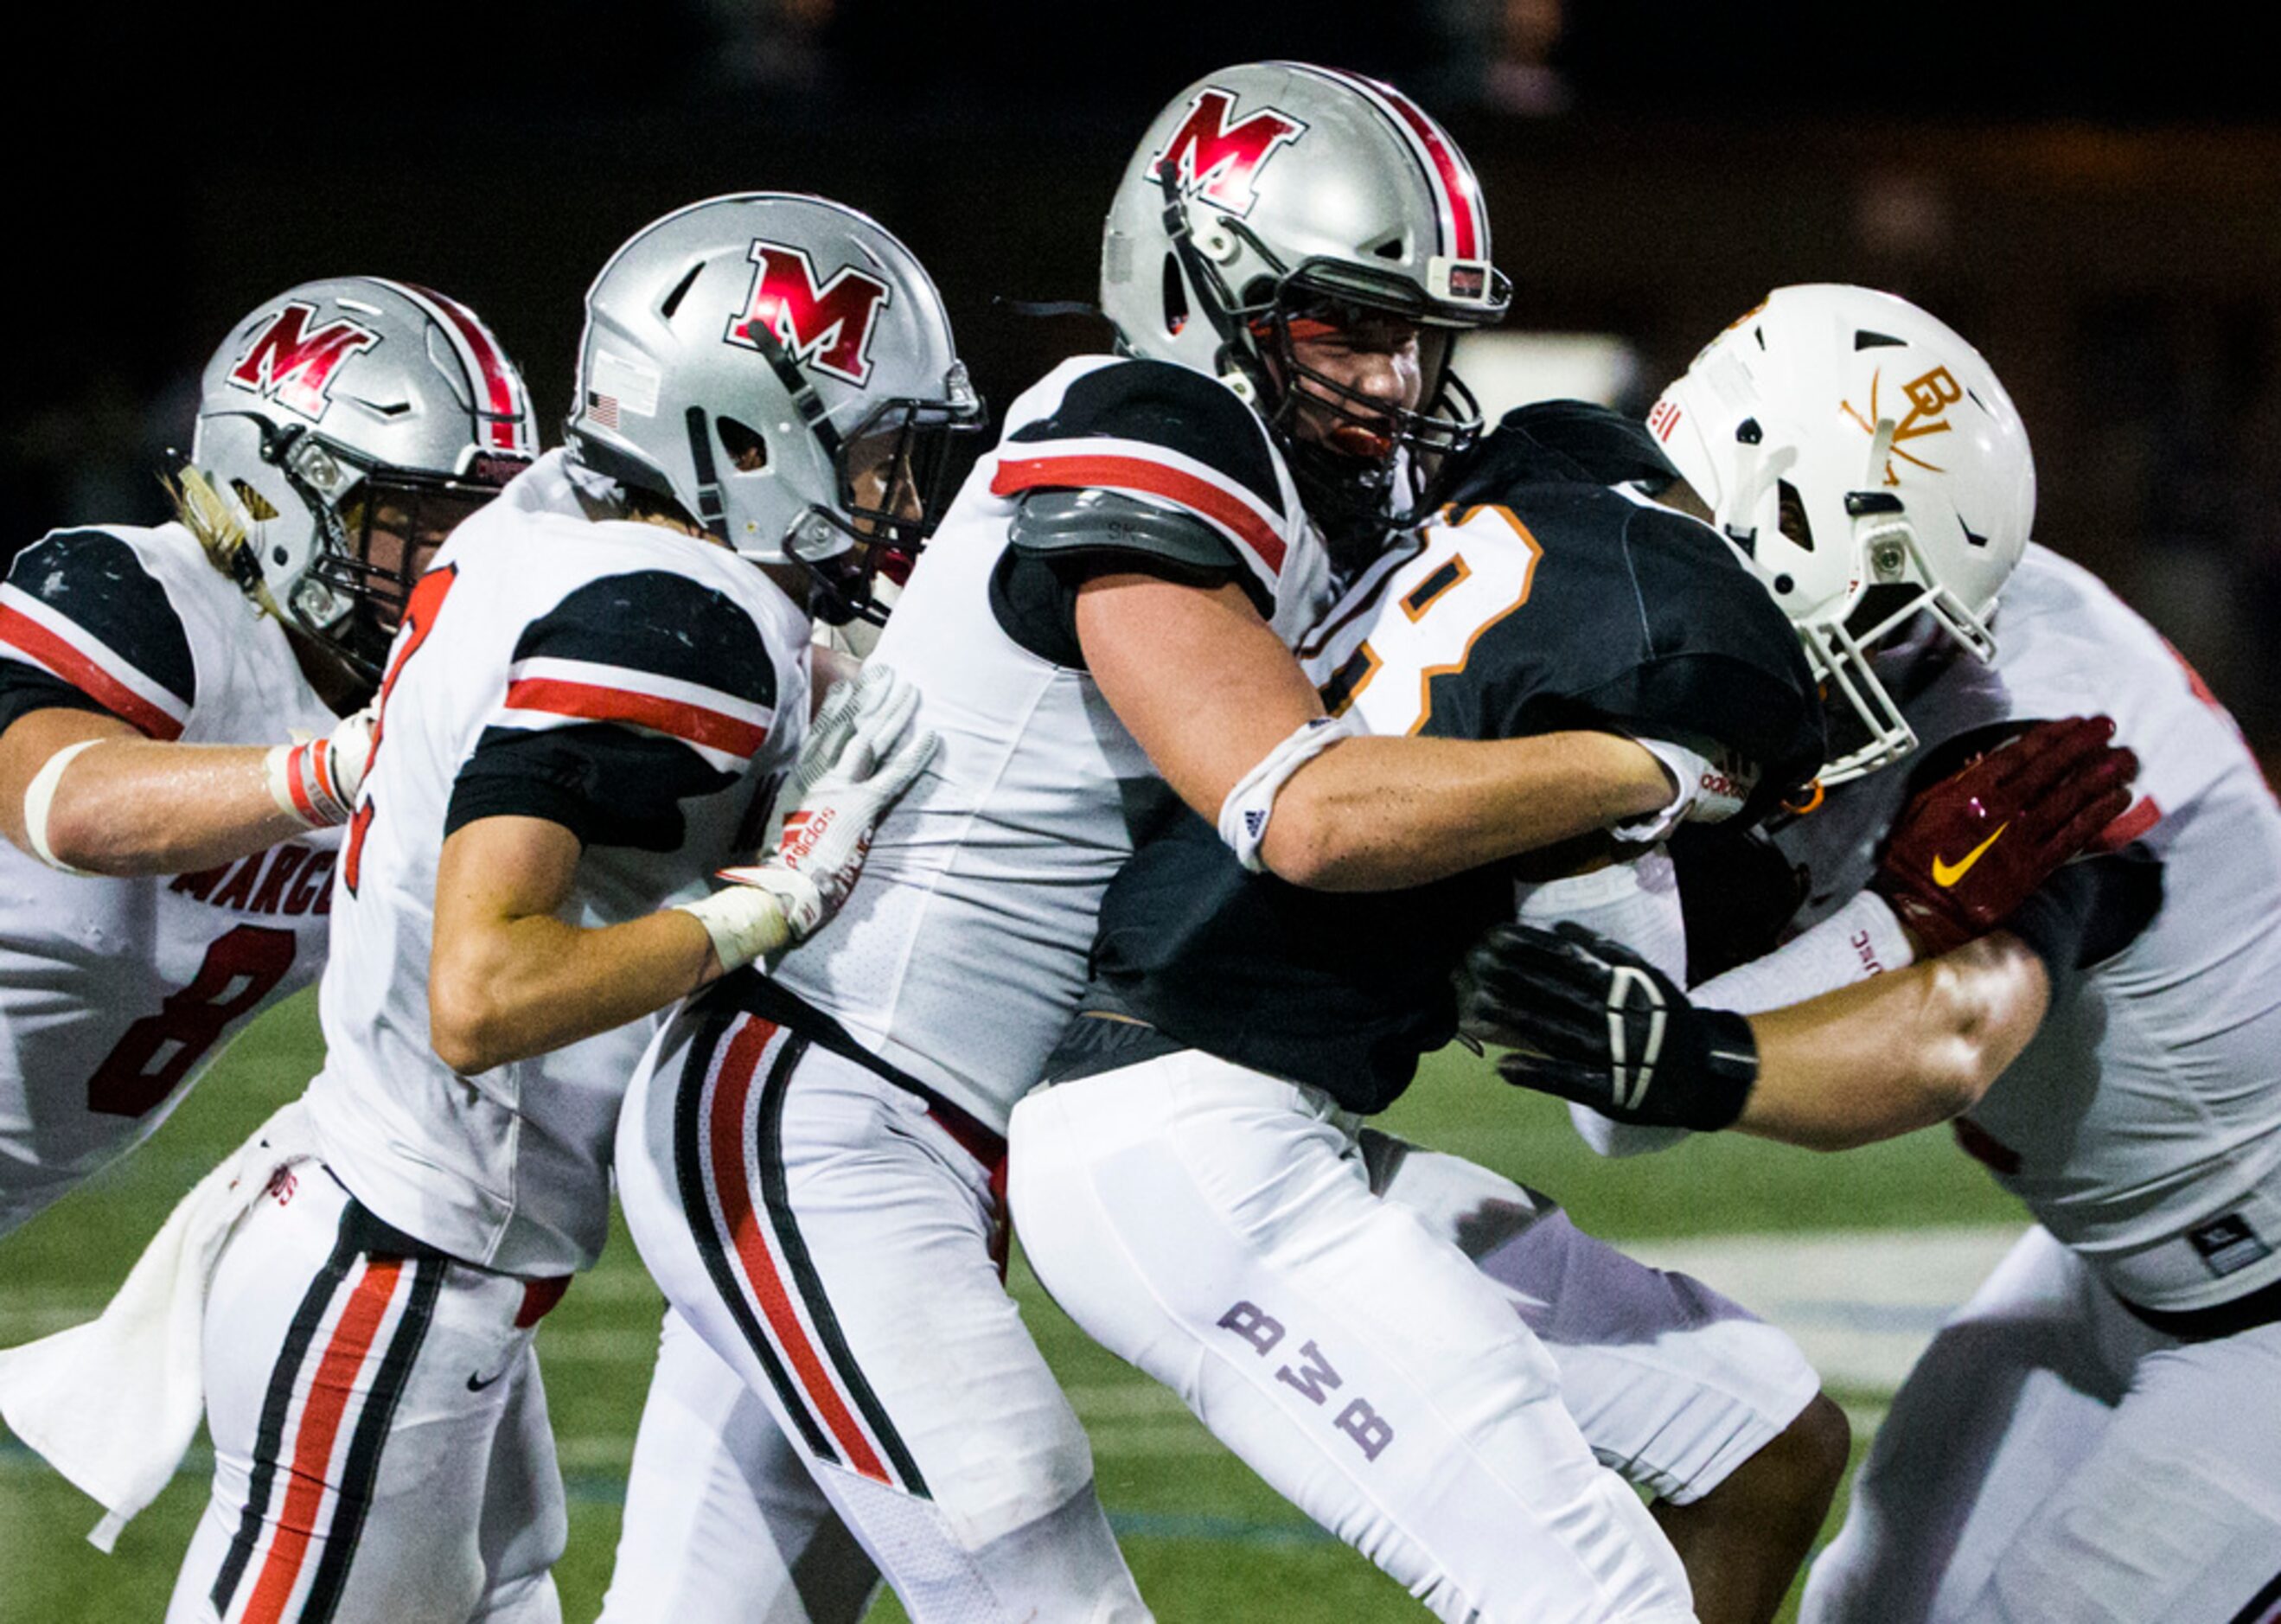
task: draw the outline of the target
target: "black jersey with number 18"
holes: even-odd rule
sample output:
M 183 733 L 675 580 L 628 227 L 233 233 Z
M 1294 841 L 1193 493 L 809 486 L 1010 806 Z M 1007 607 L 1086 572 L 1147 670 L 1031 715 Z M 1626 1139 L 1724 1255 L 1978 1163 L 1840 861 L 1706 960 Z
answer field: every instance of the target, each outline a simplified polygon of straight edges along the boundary
M 1738 754 L 1759 769 L 1751 816 L 1809 776 L 1821 757 L 1821 721 L 1813 680 L 1785 616 L 1714 532 L 1613 483 L 1669 475 L 1645 434 L 1610 413 L 1562 402 L 1515 414 L 1490 438 L 1442 518 L 1371 566 L 1299 649 L 1331 712 L 1352 714 L 1369 732 L 1496 740 L 1585 727 L 1666 739 Z M 1349 1110 L 1380 1110 L 1408 1086 L 1419 1059 L 1455 1034 L 1451 971 L 1475 935 L 1513 909 L 1512 875 L 1500 865 L 1400 893 L 1326 893 L 1246 873 L 1203 820 L 1185 813 L 1138 850 L 1107 892 L 1100 916 L 1092 1006 L 1136 1017 L 1179 1044 L 1323 1088 Z

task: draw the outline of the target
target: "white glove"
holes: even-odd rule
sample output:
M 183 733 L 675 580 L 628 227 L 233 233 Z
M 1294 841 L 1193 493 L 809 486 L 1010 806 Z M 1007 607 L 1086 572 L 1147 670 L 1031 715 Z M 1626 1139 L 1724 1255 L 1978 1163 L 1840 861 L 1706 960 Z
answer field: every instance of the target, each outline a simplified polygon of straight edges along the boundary
M 856 882 L 878 822 L 922 771 L 939 743 L 935 733 L 913 728 L 919 692 L 887 668 L 874 665 L 853 684 L 837 684 L 819 712 L 786 782 L 795 803 L 785 815 L 777 854 L 762 863 L 719 870 L 732 886 L 696 902 L 676 905 L 704 924 L 725 971 L 804 941 L 836 913 Z
M 293 743 L 272 747 L 264 761 L 269 790 L 280 808 L 310 828 L 335 827 L 348 821 L 371 759 L 377 710 L 375 702 L 344 718 L 323 739 L 298 739 Z
M 1735 753 L 1714 746 L 1718 754 L 1707 757 L 1683 745 L 1644 738 L 1634 740 L 1657 758 L 1676 786 L 1673 800 L 1660 810 L 1619 824 L 1612 831 L 1617 839 L 1650 844 L 1664 839 L 1682 823 L 1720 823 L 1739 814 L 1757 785 L 1758 768 Z

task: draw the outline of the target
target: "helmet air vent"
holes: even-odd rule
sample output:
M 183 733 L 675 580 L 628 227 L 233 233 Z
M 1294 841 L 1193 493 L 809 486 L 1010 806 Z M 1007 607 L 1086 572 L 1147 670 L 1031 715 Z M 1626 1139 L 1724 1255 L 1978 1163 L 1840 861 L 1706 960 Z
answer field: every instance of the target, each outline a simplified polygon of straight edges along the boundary
M 1186 324 L 1188 315 L 1188 305 L 1185 284 L 1176 255 L 1169 252 L 1164 255 L 1163 264 L 1163 304 L 1165 327 L 1168 335 L 1177 336 Z
M 1398 236 L 1385 239 L 1370 251 L 1374 256 L 1392 261 L 1399 262 L 1405 257 L 1403 241 Z
M 759 472 L 768 465 L 768 449 L 765 438 L 756 430 L 737 420 L 724 416 L 715 416 L 715 428 L 728 459 L 738 471 L 745 473 Z
M 1746 445 L 1758 445 L 1762 442 L 1763 431 L 1755 417 L 1744 418 L 1737 426 L 1735 436 L 1737 443 Z
M 1791 483 L 1784 480 L 1777 482 L 1778 528 L 1784 537 L 1802 550 L 1812 552 L 1814 547 L 1811 522 L 1800 492 Z
M 1906 342 L 1901 338 L 1864 329 L 1856 330 L 1853 348 L 1856 352 L 1880 347 L 1903 347 Z
M 704 263 L 701 259 L 692 265 L 668 294 L 660 305 L 660 317 L 668 321 L 671 320 L 704 267 Z

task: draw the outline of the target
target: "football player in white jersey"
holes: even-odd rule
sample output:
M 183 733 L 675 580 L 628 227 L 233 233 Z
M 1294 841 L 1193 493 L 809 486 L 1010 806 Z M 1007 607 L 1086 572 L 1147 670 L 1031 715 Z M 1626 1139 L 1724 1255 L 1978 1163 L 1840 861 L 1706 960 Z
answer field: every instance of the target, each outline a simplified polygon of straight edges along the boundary
M 853 883 L 870 825 L 932 747 L 909 724 L 913 697 L 883 669 L 809 715 L 809 617 L 765 572 L 798 551 L 827 565 L 924 518 L 912 486 L 922 447 L 980 418 L 936 293 L 916 260 L 878 224 L 843 205 L 792 194 L 743 194 L 692 205 L 653 223 L 620 249 L 590 289 L 571 437 L 458 530 L 414 587 L 383 675 L 370 766 L 351 816 L 334 895 L 335 944 L 320 996 L 329 1055 L 299 1112 L 281 1113 L 206 1292 L 205 1406 L 216 1458 L 213 1496 L 179 1577 L 169 1617 L 179 1620 L 557 1619 L 552 1570 L 566 1527 L 533 1342 L 535 1326 L 605 1240 L 615 1116 L 655 1009 L 821 927 Z M 780 781 L 791 803 L 779 850 L 709 893 L 711 873 L 759 839 Z M 852 282 L 866 290 L 817 321 L 816 303 Z
M 830 936 L 787 959 L 773 981 L 736 977 L 678 1013 L 646 1060 L 622 1125 L 621 1187 L 638 1242 L 678 1311 L 772 1409 L 916 1619 L 1133 1619 L 1145 1616 L 1094 1494 L 1088 1447 L 1000 1280 L 1004 1126 L 1077 1003 L 1099 898 L 1145 822 L 1178 799 L 1213 821 L 1243 861 L 1311 885 L 1377 889 L 1430 878 L 1631 816 L 1671 823 L 1693 810 L 1706 763 L 1682 747 L 1581 731 L 1504 743 L 1361 737 L 1331 719 L 1289 648 L 1336 587 L 1430 501 L 1434 469 L 1479 423 L 1445 361 L 1451 336 L 1501 316 L 1509 290 L 1489 262 L 1486 213 L 1465 158 L 1427 115 L 1391 88 L 1333 70 L 1273 63 L 1215 73 L 1174 100 L 1144 136 L 1115 196 L 1102 250 L 1102 296 L 1123 353 L 1067 361 L 1020 398 L 911 575 L 878 651 L 919 686 L 940 754 L 878 833 L 863 885 Z
M 19 553 L 0 594 L 0 1235 L 155 1132 L 218 1053 L 259 1013 L 313 980 L 324 957 L 337 832 L 364 770 L 370 719 L 361 714 L 412 579 L 448 530 L 531 460 L 533 428 L 522 382 L 482 321 L 457 302 L 407 284 L 353 276 L 308 282 L 267 301 L 236 327 L 205 369 L 191 457 L 175 477 L 179 520 L 154 528 L 90 526 L 53 532 Z
M 1887 1122 L 1862 1118 L 1840 1090 L 1790 1091 L 1805 1056 L 1772 1052 L 1798 1040 L 1840 1059 L 1864 986 L 1753 1019 L 1767 1046 L 1740 1126 L 1791 1141 L 1834 1148 L 1959 1113 L 1958 1138 L 2027 1203 L 2037 1224 L 1940 1334 L 1900 1392 L 1859 1480 L 1845 1529 L 1813 1568 L 1801 1616 L 1821 1620 L 2264 1619 L 2281 1597 L 2281 1260 L 2273 1255 L 2281 1146 L 2274 1067 L 2281 1052 L 2281 812 L 2227 716 L 2163 640 L 2086 572 L 2035 545 L 1992 546 L 2011 527 L 2005 503 L 2032 501 L 2026 448 L 1974 432 L 1999 385 L 1963 340 L 1903 302 L 1854 288 L 1784 288 L 1704 353 L 1658 407 L 1676 461 L 1730 534 L 1751 535 L 1759 563 L 1857 724 L 1826 802 L 1776 837 L 1806 887 L 1795 941 L 1695 991 L 1695 1001 L 1762 1010 L 1936 951 L 1982 922 L 1912 905 L 1896 915 L 1864 888 L 1913 774 L 1988 747 L 2034 719 L 2094 706 L 2142 762 L 2135 800 L 2099 837 L 2105 855 L 2062 869 L 1983 944 L 1931 962 L 1985 989 L 2014 1059 L 1994 1078 L 1936 1090 Z M 2001 824 L 1956 829 L 1936 847 L 1934 876 L 1961 891 L 2014 858 Z M 1577 944 L 1568 971 L 1581 998 L 1599 949 Z

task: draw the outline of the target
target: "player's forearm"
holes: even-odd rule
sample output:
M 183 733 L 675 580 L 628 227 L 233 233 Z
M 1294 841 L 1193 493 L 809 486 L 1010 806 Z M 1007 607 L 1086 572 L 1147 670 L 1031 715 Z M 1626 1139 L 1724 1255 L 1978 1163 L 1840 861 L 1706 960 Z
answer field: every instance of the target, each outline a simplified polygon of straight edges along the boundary
M 1419 738 L 1352 737 L 1326 750 L 1294 774 L 1277 797 L 1262 853 L 1271 870 L 1295 883 L 1331 890 L 1388 889 L 1420 884 L 1579 836 L 1664 808 L 1673 794 L 1668 777 L 1647 750 L 1617 735 L 1576 731 L 1491 743 Z
M 468 1075 L 552 1051 L 650 1015 L 718 976 L 719 968 L 705 926 L 684 912 L 667 910 L 619 924 L 586 930 L 546 914 L 499 921 L 479 929 L 456 931 L 450 944 L 439 940 L 431 965 L 429 991 L 430 1037 L 434 1050 L 453 1071 Z
M 2033 1036 L 2048 1004 L 2049 983 L 2042 960 L 2014 936 L 1999 932 L 1934 960 L 1834 992 L 1808 1002 L 1754 1016 L 1750 1021 L 1759 1048 L 1760 1071 L 1736 1127 L 1747 1133 L 1812 1148 L 1839 1149 L 1886 1139 L 1947 1119 L 1970 1109 Z
M 97 739 L 72 756 L 51 783 L 43 826 L 50 854 L 58 862 L 94 873 L 116 876 L 180 873 L 210 868 L 258 852 L 305 831 L 307 824 L 281 810 L 267 786 L 262 746 L 186 745 L 122 738 Z M 38 777 L 35 766 L 12 795 L 0 789 L 0 828 L 20 849 L 35 852 L 29 837 L 25 792 Z M 55 748 L 68 748 L 74 740 L 66 737 Z M 41 767 L 54 754 L 42 750 Z

